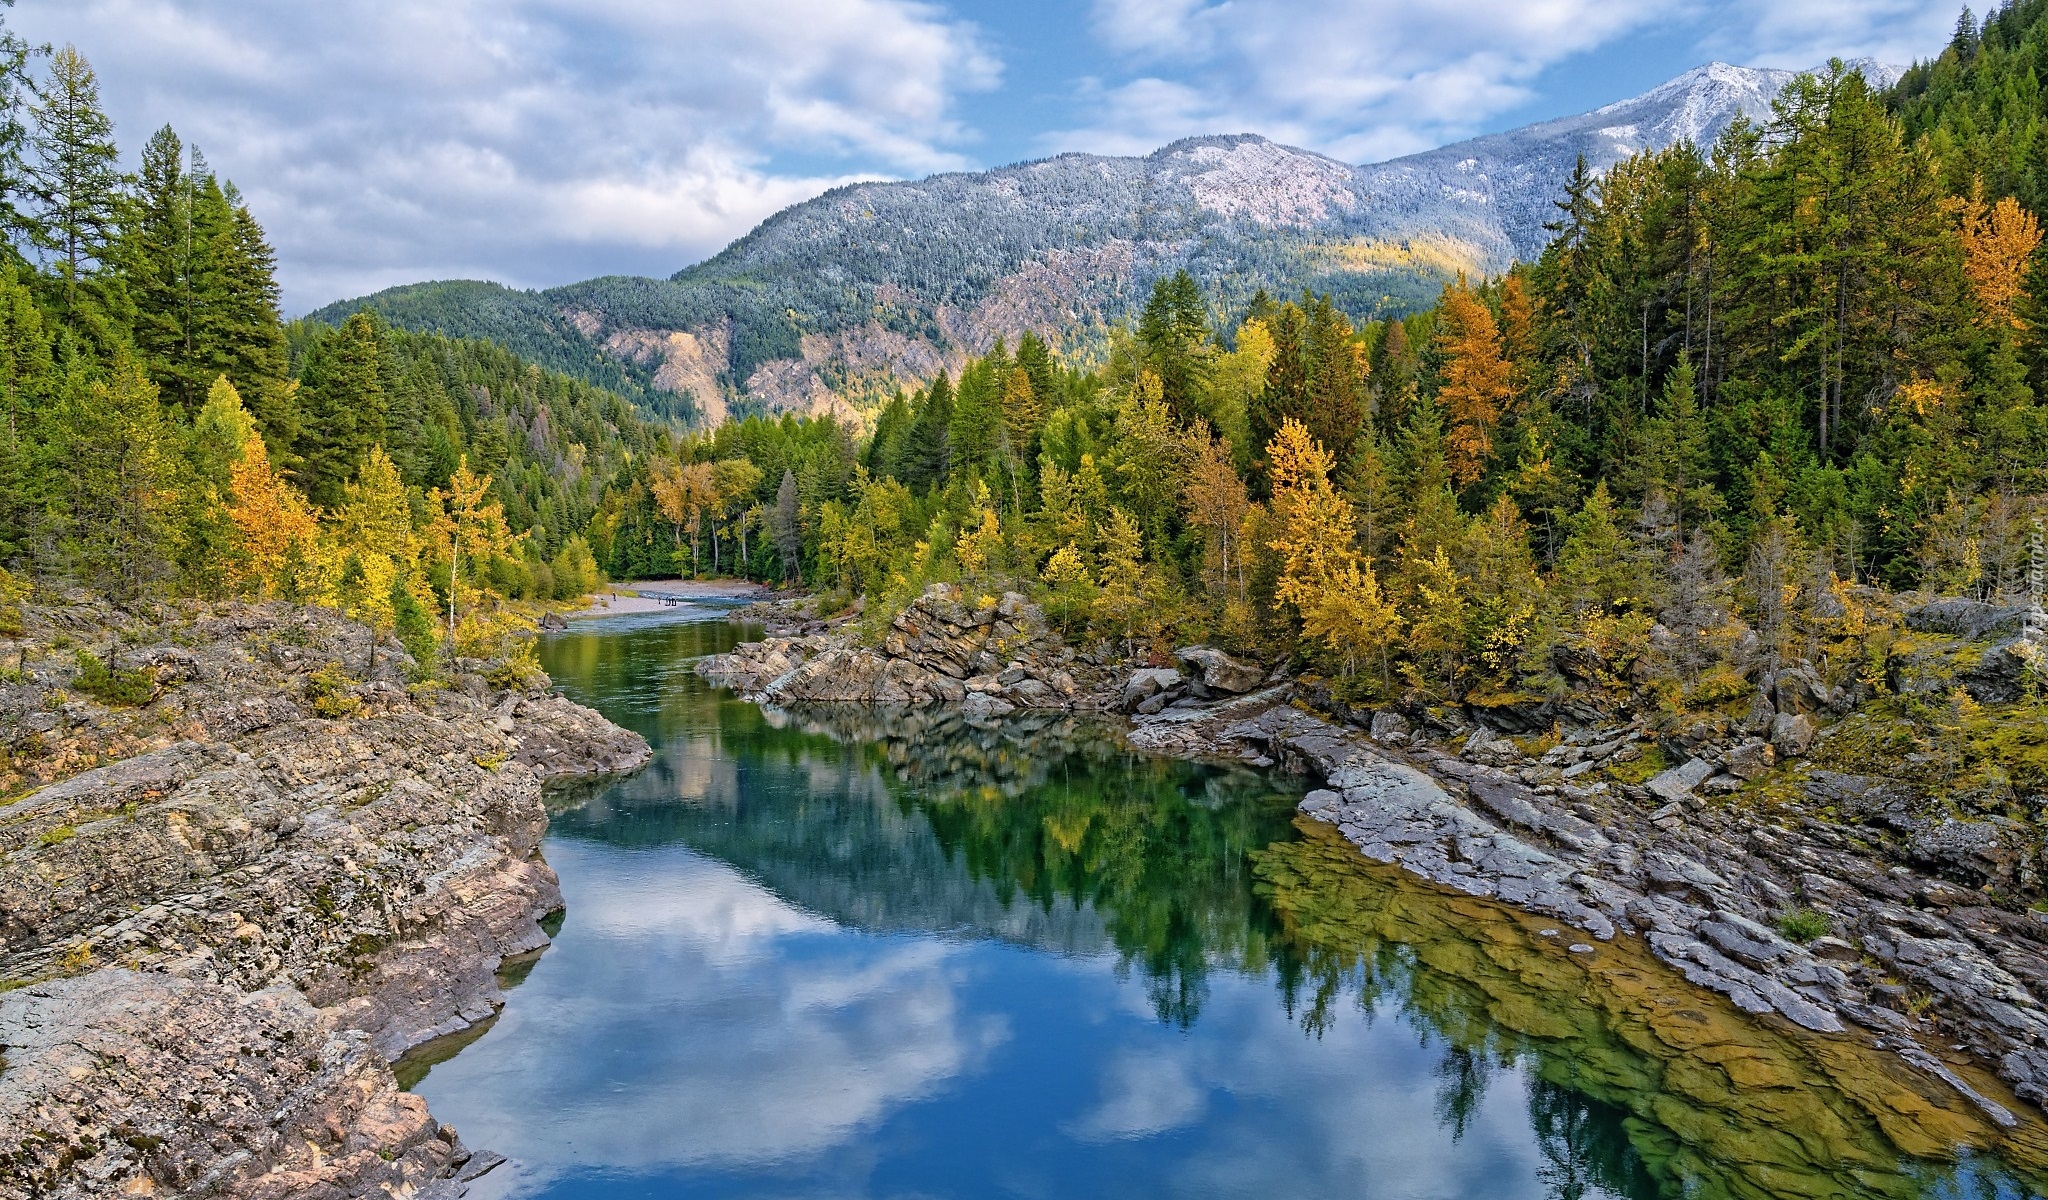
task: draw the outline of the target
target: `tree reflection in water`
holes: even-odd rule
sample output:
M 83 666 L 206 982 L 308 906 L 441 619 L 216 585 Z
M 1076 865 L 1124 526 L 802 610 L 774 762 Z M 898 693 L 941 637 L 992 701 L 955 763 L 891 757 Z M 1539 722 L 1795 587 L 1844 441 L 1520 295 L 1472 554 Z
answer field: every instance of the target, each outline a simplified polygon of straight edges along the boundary
M 681 842 L 738 866 L 790 900 L 852 928 L 990 937 L 1072 955 L 1110 954 L 1142 979 L 1158 1019 L 1186 1030 L 1199 1022 L 1213 972 L 1273 979 L 1283 1007 L 1312 1038 L 1331 1030 L 1339 1006 L 1356 1005 L 1368 1020 L 1397 1016 L 1437 1049 L 1436 1120 L 1459 1139 L 1501 1071 L 1524 1076 L 1545 1185 L 1555 1197 L 2020 1196 L 2030 1190 L 2000 1171 L 1943 1165 L 1957 1146 L 1999 1150 L 2020 1165 L 2048 1164 L 2048 1139 L 2037 1122 L 2002 1135 L 1946 1088 L 1849 1039 L 1813 1039 L 1743 1017 L 1623 942 L 1574 956 L 1513 911 L 1433 889 L 1362 859 L 1329 827 L 1293 818 L 1301 785 L 1236 767 L 1161 761 L 1129 752 L 1114 727 L 1055 713 L 970 722 L 951 712 L 848 707 L 765 710 L 706 688 L 687 673 L 687 656 L 721 649 L 734 635 L 723 627 L 677 624 L 628 637 L 557 638 L 548 667 L 577 696 L 616 698 L 605 709 L 648 734 L 662 750 L 650 771 L 601 795 L 558 800 L 557 834 L 615 841 Z

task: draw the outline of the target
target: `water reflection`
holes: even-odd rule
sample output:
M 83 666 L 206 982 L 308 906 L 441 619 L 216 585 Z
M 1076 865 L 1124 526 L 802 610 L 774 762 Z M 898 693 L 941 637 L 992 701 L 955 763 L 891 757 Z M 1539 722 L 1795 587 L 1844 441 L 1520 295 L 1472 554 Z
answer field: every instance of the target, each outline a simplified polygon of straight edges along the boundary
M 1952 1098 L 1843 1041 L 1806 1041 L 1743 1020 L 1623 947 L 1575 957 L 1516 916 L 1366 864 L 1322 827 L 1292 823 L 1293 791 L 1250 772 L 1147 760 L 1125 753 L 1111 729 L 1056 717 L 971 725 L 935 714 L 762 710 L 701 687 L 685 662 L 732 640 L 725 625 L 645 622 L 621 632 L 575 632 L 547 643 L 547 667 L 566 688 L 649 735 L 659 753 L 649 772 L 591 795 L 561 797 L 546 852 L 562 876 L 569 920 L 493 1030 L 420 1084 L 439 1116 L 517 1161 L 489 1178 L 497 1193 L 580 1195 L 1317 1196 L 1520 1197 L 2023 1196 L 2009 1175 L 1913 1161 L 1998 1140 Z M 2032 1127 L 2003 1144 L 2024 1162 L 2048 1161 Z

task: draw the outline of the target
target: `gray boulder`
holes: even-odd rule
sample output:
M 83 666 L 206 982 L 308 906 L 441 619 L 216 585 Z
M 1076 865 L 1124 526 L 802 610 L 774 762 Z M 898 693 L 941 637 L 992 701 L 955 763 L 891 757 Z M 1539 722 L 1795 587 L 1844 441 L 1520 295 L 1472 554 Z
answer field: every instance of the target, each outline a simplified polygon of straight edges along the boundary
M 1905 615 L 1905 624 L 1914 631 L 1941 634 L 1975 640 L 1999 633 L 2018 632 L 2024 625 L 2028 611 L 2025 606 L 1999 606 L 1964 598 L 1943 598 L 1910 610 Z
M 1122 706 L 1127 711 L 1135 710 L 1145 701 L 1155 696 L 1182 686 L 1184 680 L 1180 672 L 1172 668 L 1145 668 L 1134 672 L 1124 685 L 1121 695 Z
M 1741 780 L 1749 780 L 1758 778 L 1767 773 L 1775 763 L 1775 751 L 1771 743 L 1760 740 L 1751 740 L 1740 744 L 1728 751 L 1726 758 L 1726 769 L 1729 774 Z
M 1265 680 L 1265 671 L 1258 665 L 1241 660 L 1212 647 L 1198 645 L 1180 649 L 1175 656 L 1199 679 L 1203 686 L 1212 691 L 1236 695 L 1256 690 Z
M 1816 732 L 1812 721 L 1803 715 L 1779 713 L 1772 720 L 1770 727 L 1770 740 L 1779 757 L 1790 758 L 1802 756 L 1810 749 Z
M 1716 767 L 1705 759 L 1695 758 L 1658 774 L 1645 784 L 1645 789 L 1660 800 L 1674 802 L 1689 797 L 1696 788 L 1716 772 Z

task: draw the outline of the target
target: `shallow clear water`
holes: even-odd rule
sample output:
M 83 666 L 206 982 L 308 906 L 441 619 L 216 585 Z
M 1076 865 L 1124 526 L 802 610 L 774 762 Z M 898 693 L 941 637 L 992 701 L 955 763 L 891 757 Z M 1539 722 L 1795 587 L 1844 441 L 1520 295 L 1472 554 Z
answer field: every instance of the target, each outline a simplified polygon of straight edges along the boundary
M 702 685 L 688 661 L 736 640 L 732 626 L 683 616 L 596 621 L 546 641 L 542 660 L 563 690 L 649 737 L 658 755 L 647 772 L 591 794 L 560 797 L 545 848 L 568 903 L 557 943 L 525 971 L 498 1022 L 415 1085 L 466 1141 L 513 1157 L 480 1183 L 481 1196 L 1292 1197 L 2021 1196 L 2029 1190 L 1998 1168 L 1902 1157 L 1901 1145 L 1931 1156 L 1988 1135 L 1939 1091 L 1852 1047 L 1810 1045 L 1713 1006 L 1622 945 L 1575 956 L 1534 922 L 1366 864 L 1321 828 L 1292 821 L 1299 785 L 1242 770 L 1164 762 L 1125 753 L 1105 729 L 1040 717 L 974 729 L 926 713 L 769 713 Z M 2048 1162 L 2032 1129 L 2004 1151 Z

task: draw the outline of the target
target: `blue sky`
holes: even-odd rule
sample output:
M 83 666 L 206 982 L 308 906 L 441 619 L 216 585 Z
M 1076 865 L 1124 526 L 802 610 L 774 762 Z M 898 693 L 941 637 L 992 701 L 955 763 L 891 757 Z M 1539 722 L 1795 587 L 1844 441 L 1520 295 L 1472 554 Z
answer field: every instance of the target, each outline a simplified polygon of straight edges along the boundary
M 1951 0 L 957 0 L 329 0 L 316 4 L 211 0 L 21 0 L 8 19 L 33 40 L 75 44 L 95 65 L 125 150 L 168 122 L 241 187 L 276 243 L 290 312 L 402 282 L 461 276 L 543 287 L 606 273 L 666 274 L 712 253 L 778 209 L 841 182 L 998 165 L 1066 150 L 1137 154 L 1193 133 L 1254 132 L 1355 162 L 1381 159 L 1622 99 L 1711 59 L 1761 66 L 1812 67 L 1832 55 L 1906 61 L 1938 51 L 1957 15 Z

